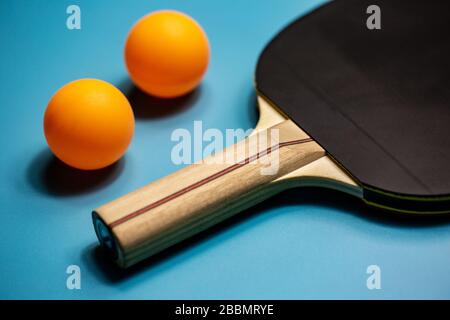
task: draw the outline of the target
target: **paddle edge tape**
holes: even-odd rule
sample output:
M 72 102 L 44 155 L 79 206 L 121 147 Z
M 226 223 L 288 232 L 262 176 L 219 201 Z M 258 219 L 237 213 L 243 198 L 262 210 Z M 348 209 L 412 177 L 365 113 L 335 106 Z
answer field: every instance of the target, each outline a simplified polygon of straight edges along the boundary
M 406 195 L 390 193 L 382 191 L 370 186 L 363 185 L 363 199 L 368 205 L 380 208 L 404 213 L 425 214 L 441 214 L 450 213 L 450 195 L 446 196 L 439 196 L 435 197 L 425 196 L 421 197 Z

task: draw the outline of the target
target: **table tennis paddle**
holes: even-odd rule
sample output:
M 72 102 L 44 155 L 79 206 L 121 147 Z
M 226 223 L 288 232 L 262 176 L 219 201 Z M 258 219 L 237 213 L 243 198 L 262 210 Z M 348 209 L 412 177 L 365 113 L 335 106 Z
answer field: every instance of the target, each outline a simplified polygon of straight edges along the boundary
M 110 251 L 120 266 L 128 267 L 241 211 L 285 189 L 300 186 L 317 186 L 336 189 L 359 198 L 369 205 L 400 212 L 431 214 L 450 212 L 450 44 L 445 30 L 450 30 L 450 5 L 444 1 L 435 1 L 432 5 L 422 1 L 387 1 L 376 1 L 382 12 L 382 30 L 369 30 L 366 25 L 368 1 L 333 1 L 290 24 L 270 42 L 259 57 L 255 77 L 260 113 L 260 118 L 254 132 L 246 139 L 201 163 L 194 164 L 98 208 L 93 211 L 94 226 L 101 244 Z M 273 156 L 276 150 L 280 168 L 273 174 L 261 174 L 265 159 Z M 262 148 L 251 139 L 257 135 L 269 136 L 274 130 L 279 133 L 276 143 Z M 216 158 L 225 156 L 240 158 L 236 163 L 213 163 Z

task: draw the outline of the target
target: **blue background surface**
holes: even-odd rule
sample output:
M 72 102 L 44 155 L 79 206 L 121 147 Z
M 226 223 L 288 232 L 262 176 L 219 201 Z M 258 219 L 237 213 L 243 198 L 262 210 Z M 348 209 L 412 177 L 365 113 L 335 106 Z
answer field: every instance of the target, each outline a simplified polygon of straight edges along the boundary
M 233 1 L 136 1 L 87 0 L 81 1 L 10 1 L 0 1 L 1 68 L 0 115 L 1 134 L 0 181 L 1 228 L 0 235 L 0 298 L 126 298 L 152 299 L 279 298 L 293 299 L 312 298 L 450 298 L 450 222 L 448 218 L 428 219 L 409 218 L 369 209 L 350 197 L 330 191 L 307 189 L 289 191 L 244 213 L 224 224 L 130 270 L 122 272 L 109 263 L 98 249 L 90 215 L 90 209 L 178 169 L 170 160 L 171 132 L 177 128 L 193 129 L 193 120 L 202 120 L 204 128 L 252 128 L 257 119 L 253 89 L 253 72 L 259 53 L 274 34 L 290 21 L 320 5 L 323 1 L 269 1 L 255 0 Z M 88 173 L 69 169 L 53 158 L 46 145 L 42 127 L 43 113 L 52 94 L 65 83 L 83 77 L 100 78 L 116 85 L 128 95 L 135 109 L 136 121 L 135 137 L 125 157 L 116 165 L 100 172 Z M 151 11 L 164 8 L 178 9 L 194 17 L 205 29 L 210 39 L 212 57 L 208 72 L 199 90 L 185 99 L 164 103 L 146 97 L 135 90 L 128 79 L 122 56 L 124 42 L 129 29 L 137 19 Z M 82 12 L 82 30 L 66 29 L 66 7 L 71 4 L 79 4 Z M 81 266 L 82 290 L 67 290 L 65 269 L 72 264 Z M 368 290 L 366 269 L 371 263 L 381 267 L 382 290 Z

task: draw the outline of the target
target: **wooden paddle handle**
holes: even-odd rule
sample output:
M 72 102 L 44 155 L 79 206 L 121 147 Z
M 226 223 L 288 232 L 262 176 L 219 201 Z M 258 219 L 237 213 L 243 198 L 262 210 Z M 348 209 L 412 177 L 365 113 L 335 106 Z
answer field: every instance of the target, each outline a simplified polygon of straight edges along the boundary
M 95 230 L 102 244 L 114 253 L 117 263 L 123 267 L 127 267 L 207 228 L 264 199 L 278 191 L 274 180 L 324 155 L 324 150 L 288 119 L 270 128 L 251 135 L 244 140 L 198 163 L 193 164 L 94 210 L 93 215 Z

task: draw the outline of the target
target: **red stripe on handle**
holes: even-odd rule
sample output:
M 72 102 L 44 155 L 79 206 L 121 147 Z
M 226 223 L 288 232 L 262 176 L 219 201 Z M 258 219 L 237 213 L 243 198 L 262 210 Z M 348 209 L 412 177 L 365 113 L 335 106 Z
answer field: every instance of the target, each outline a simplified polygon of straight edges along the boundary
M 263 151 L 257 153 L 257 154 L 247 158 L 241 163 L 235 164 L 222 170 L 203 179 L 180 190 L 174 193 L 148 205 L 129 214 L 109 224 L 110 227 L 113 228 L 121 224 L 145 213 L 170 201 L 193 190 L 229 173 L 238 169 L 270 153 L 274 150 L 287 146 L 306 143 L 314 140 L 310 138 L 295 140 L 291 141 L 283 142 L 274 147 L 270 147 Z

